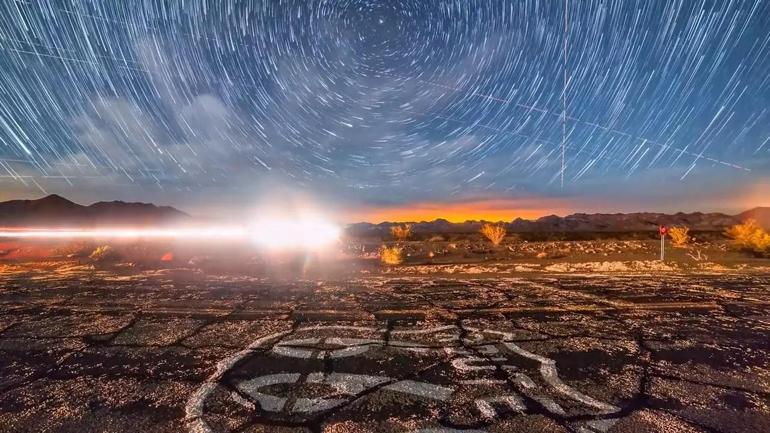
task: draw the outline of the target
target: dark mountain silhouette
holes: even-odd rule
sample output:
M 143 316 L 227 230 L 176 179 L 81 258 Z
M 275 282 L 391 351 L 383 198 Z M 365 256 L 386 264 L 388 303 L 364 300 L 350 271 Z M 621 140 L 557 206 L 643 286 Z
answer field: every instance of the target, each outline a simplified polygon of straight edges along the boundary
M 723 231 L 728 227 L 751 218 L 758 220 L 762 225 L 770 229 L 770 208 L 757 208 L 737 215 L 729 215 L 721 213 L 704 213 L 700 212 L 667 214 L 662 213 L 594 214 L 577 213 L 563 217 L 551 215 L 532 220 L 516 219 L 510 222 L 503 222 L 510 233 L 526 233 L 543 232 L 548 233 L 573 232 L 655 232 L 660 225 L 675 226 L 686 226 L 695 231 Z M 485 221 L 468 221 L 460 223 L 450 223 L 445 220 L 436 220 L 429 222 L 424 221 L 410 223 L 414 233 L 470 233 L 479 231 Z M 348 227 L 348 233 L 355 235 L 388 235 L 391 226 L 401 223 L 386 222 L 378 224 L 362 223 L 353 224 Z
M 86 207 L 56 195 L 50 195 L 38 200 L 16 200 L 0 202 L 0 227 L 79 227 L 160 225 L 193 222 L 193 217 L 172 207 L 143 203 L 129 203 L 120 201 L 98 202 Z M 684 225 L 695 231 L 721 231 L 730 226 L 753 218 L 770 230 L 770 207 L 758 207 L 736 215 L 728 215 L 721 213 L 682 213 L 670 214 L 658 213 L 574 214 L 563 217 L 551 215 L 532 220 L 518 218 L 510 222 L 504 222 L 508 231 L 518 233 L 547 232 L 634 232 L 655 231 L 661 223 L 669 226 Z M 443 218 L 432 221 L 413 222 L 413 232 L 427 234 L 478 232 L 485 221 L 467 221 L 460 223 L 451 223 Z M 379 224 L 359 223 L 348 225 L 347 232 L 353 235 L 387 235 L 396 222 L 384 222 Z
M 16 200 L 0 202 L 0 226 L 5 227 L 91 227 L 120 225 L 124 226 L 163 225 L 188 221 L 192 217 L 171 207 L 142 203 L 128 203 L 120 201 L 100 202 L 85 206 L 75 203 L 57 195 L 50 195 L 41 199 L 35 200 Z

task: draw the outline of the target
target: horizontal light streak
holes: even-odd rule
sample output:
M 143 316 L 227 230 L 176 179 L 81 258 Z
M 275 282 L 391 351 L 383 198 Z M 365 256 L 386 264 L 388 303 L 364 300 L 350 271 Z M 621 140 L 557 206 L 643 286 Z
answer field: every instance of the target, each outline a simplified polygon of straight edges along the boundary
M 130 239 L 135 238 L 172 238 L 195 239 L 248 239 L 251 233 L 244 227 L 235 227 L 206 227 L 184 228 L 154 229 L 128 228 L 108 228 L 86 229 L 62 228 L 8 228 L 0 229 L 0 237 L 21 238 L 114 238 Z

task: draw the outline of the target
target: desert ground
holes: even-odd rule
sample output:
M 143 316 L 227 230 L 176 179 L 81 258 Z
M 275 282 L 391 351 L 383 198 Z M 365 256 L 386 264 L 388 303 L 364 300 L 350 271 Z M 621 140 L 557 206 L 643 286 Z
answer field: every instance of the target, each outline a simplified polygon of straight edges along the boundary
M 767 260 L 742 256 L 718 240 L 671 250 L 668 262 L 658 262 L 655 239 L 584 241 L 512 241 L 494 249 L 473 238 L 402 242 L 406 258 L 401 266 L 385 267 L 373 256 L 382 240 L 349 242 L 340 252 L 316 255 L 267 257 L 223 246 L 118 245 L 108 255 L 89 257 L 92 244 L 4 243 L 0 272 L 0 432 L 420 432 L 426 433 L 479 432 L 770 432 L 770 277 Z

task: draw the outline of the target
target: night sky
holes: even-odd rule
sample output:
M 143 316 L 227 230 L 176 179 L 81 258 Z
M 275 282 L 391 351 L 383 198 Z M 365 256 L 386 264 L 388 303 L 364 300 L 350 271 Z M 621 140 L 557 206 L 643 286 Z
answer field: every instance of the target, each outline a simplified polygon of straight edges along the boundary
M 301 0 L 279 1 L 173 0 L 34 1 L 4 0 L 0 10 L 0 198 L 37 197 L 53 192 L 84 202 L 108 199 L 156 201 L 192 210 L 246 206 L 269 197 L 302 196 L 374 219 L 381 209 L 449 208 L 472 215 L 474 206 L 519 209 L 521 214 L 549 213 L 553 210 L 724 210 L 770 203 L 770 2 L 651 0 L 567 1 L 549 0 L 477 0 L 429 1 Z M 566 137 L 562 167 L 562 112 L 566 106 Z

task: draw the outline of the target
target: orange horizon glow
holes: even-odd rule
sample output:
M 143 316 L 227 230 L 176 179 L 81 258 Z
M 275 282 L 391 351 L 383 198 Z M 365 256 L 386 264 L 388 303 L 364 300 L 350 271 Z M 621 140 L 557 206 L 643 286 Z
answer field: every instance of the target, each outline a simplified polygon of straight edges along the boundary
M 453 223 L 459 223 L 471 220 L 500 221 L 511 221 L 517 218 L 534 219 L 553 214 L 562 214 L 569 213 L 568 209 L 558 206 L 548 206 L 548 203 L 533 203 L 533 201 L 495 200 L 483 200 L 474 202 L 456 203 L 420 202 L 397 207 L 368 208 L 363 210 L 346 212 L 345 217 L 349 223 L 366 221 L 371 223 L 394 222 L 408 222 L 431 221 L 438 219 L 443 219 Z

